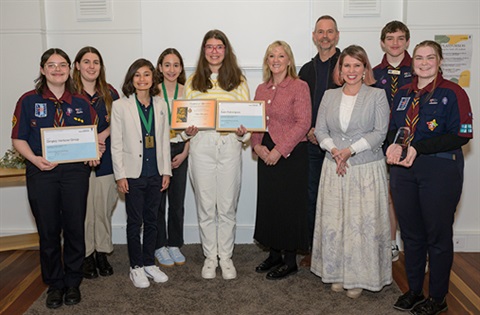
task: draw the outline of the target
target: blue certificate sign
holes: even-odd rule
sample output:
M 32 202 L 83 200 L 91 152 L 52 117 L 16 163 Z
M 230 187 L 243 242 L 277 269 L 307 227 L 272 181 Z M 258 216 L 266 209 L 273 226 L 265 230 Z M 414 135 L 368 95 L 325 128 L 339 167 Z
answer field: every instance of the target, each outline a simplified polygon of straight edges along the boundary
M 217 110 L 216 131 L 234 131 L 242 125 L 249 131 L 261 132 L 266 130 L 265 113 L 265 105 L 264 101 L 217 101 Z
M 42 148 L 43 157 L 50 162 L 59 163 L 68 163 L 95 160 L 99 160 L 97 129 L 95 125 L 90 125 L 86 126 L 63 127 L 57 128 L 41 128 Z

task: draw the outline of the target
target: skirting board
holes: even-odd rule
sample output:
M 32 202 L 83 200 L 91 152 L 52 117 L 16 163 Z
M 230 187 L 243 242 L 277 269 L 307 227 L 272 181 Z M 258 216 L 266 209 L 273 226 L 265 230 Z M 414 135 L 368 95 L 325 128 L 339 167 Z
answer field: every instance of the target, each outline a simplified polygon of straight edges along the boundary
M 457 252 L 480 252 L 480 231 L 460 231 L 455 233 L 454 238 L 454 250 Z M 248 244 L 253 243 L 253 239 L 254 227 L 249 225 L 237 225 L 236 234 L 236 244 Z M 198 225 L 186 225 L 184 228 L 185 244 L 191 244 L 200 243 Z M 112 227 L 113 239 L 113 244 L 126 244 L 126 225 L 115 225 Z M 0 232 L 0 236 L 6 236 L 24 234 L 36 232 L 35 230 L 30 230 L 6 229 L 2 228 Z M 396 239 L 400 240 L 400 236 Z

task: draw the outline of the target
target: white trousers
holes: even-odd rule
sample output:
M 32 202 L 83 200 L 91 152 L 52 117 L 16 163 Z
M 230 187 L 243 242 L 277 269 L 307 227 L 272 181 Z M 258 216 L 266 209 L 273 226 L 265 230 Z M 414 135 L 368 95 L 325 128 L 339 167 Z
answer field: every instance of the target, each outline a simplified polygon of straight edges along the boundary
M 212 131 L 202 131 L 190 140 L 191 144 L 189 156 L 189 174 L 194 189 L 202 246 L 205 257 L 213 259 L 226 259 L 231 258 L 234 246 L 236 223 L 236 210 L 238 202 L 241 184 L 242 153 L 242 144 L 233 133 L 225 135 Z
M 118 195 L 114 174 L 96 177 L 94 170 L 90 174 L 89 189 L 87 200 L 87 208 L 85 222 L 85 241 L 86 257 L 90 256 L 95 251 L 105 253 L 113 252 L 111 219 L 118 199 Z

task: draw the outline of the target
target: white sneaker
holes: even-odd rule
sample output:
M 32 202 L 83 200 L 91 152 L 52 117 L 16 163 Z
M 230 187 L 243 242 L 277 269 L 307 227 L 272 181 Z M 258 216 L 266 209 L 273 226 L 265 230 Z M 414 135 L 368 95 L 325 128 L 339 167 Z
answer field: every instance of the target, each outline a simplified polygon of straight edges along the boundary
M 144 267 L 146 276 L 153 279 L 155 283 L 163 283 L 168 281 L 168 276 L 160 270 L 158 266 L 155 265 Z
M 220 266 L 222 270 L 222 275 L 223 279 L 228 280 L 234 279 L 237 277 L 237 273 L 232 260 L 230 259 L 221 259 L 220 262 Z
M 150 286 L 150 283 L 146 276 L 145 272 L 143 267 L 139 267 L 137 265 L 134 269 L 130 267 L 130 278 L 135 287 L 140 288 L 146 288 Z
M 202 270 L 202 277 L 205 279 L 214 279 L 216 276 L 216 269 L 218 265 L 218 261 L 215 259 L 206 258 Z
M 169 247 L 168 250 L 168 252 L 175 265 L 179 266 L 185 264 L 185 262 L 186 260 L 184 255 L 183 255 L 178 247 Z

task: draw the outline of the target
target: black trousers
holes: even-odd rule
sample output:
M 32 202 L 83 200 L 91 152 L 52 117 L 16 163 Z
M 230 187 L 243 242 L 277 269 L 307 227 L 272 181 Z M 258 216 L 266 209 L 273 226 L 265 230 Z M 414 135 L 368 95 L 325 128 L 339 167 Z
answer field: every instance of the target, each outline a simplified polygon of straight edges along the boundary
M 27 189 L 30 206 L 35 219 L 40 241 L 40 258 L 43 281 L 52 289 L 60 289 L 79 286 L 82 280 L 82 266 L 85 255 L 84 226 L 86 207 L 86 203 L 89 185 L 90 167 L 81 163 L 60 164 L 51 171 L 41 171 L 31 163 L 27 163 Z M 62 251 L 62 233 L 63 235 L 63 254 Z
M 128 178 L 129 193 L 125 194 L 127 218 L 127 243 L 130 265 L 133 268 L 137 266 L 141 267 L 155 265 L 154 253 L 157 235 L 157 219 L 161 196 L 164 192 L 160 192 L 162 185 L 162 176 L 156 175 L 148 177 L 142 177 L 135 179 Z M 143 224 L 143 244 L 141 244 L 140 234 L 142 229 Z
M 180 247 L 184 244 L 184 215 L 185 211 L 184 204 L 186 189 L 188 162 L 188 156 L 179 167 L 172 170 L 172 175 L 169 187 L 166 193 L 163 193 L 162 196 L 158 214 L 157 227 L 157 236 L 156 247 L 157 249 L 165 246 Z M 177 155 L 183 152 L 185 146 L 185 142 L 178 143 L 171 143 L 171 155 L 172 159 Z M 166 225 L 166 214 L 167 194 L 168 196 L 168 225 Z
M 429 291 L 430 296 L 436 299 L 442 299 L 447 294 L 448 290 L 450 271 L 453 260 L 453 229 L 454 215 L 461 195 L 463 183 L 463 170 L 464 164 L 463 157 L 460 151 L 455 160 L 423 155 L 418 156 L 410 168 L 392 166 L 390 170 L 390 187 L 404 245 L 407 278 L 410 290 L 417 292 L 422 291 L 425 274 L 426 257 L 429 256 L 429 266 L 430 270 Z

